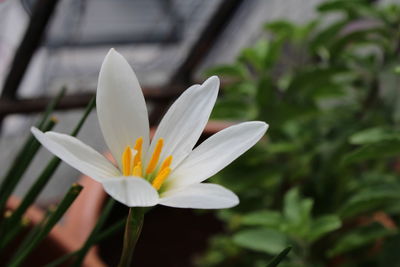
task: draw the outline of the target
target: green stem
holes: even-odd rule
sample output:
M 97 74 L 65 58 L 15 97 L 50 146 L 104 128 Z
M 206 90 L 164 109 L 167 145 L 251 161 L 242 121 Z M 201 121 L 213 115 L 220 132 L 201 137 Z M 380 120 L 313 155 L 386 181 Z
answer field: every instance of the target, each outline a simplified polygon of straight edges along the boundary
M 144 215 L 144 208 L 130 208 L 126 223 L 123 245 L 123 249 L 120 261 L 118 267 L 129 267 L 131 262 L 135 246 L 140 235 L 143 223 Z
M 86 255 L 89 250 L 93 245 L 97 236 L 97 235 L 103 226 L 107 219 L 110 213 L 111 212 L 115 202 L 115 200 L 111 198 L 110 197 L 102 213 L 92 231 L 81 248 L 79 250 L 76 255 L 76 258 L 74 262 L 71 266 L 76 267 L 82 266 L 82 264 Z
M 7 266 L 12 267 L 17 267 L 22 265 L 24 261 L 39 243 L 48 235 L 51 230 L 55 225 L 61 218 L 79 195 L 83 187 L 77 184 L 73 184 L 63 199 L 56 208 L 43 223 L 42 227 L 40 227 L 35 235 L 25 247 L 23 241 L 18 250 L 17 249 L 12 258 Z

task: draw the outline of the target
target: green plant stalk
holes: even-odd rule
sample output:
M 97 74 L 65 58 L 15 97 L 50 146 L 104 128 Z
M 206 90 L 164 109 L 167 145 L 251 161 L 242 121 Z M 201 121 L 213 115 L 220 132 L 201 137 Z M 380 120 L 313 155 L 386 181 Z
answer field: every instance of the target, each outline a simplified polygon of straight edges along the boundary
M 285 249 L 272 259 L 272 261 L 268 263 L 267 267 L 275 267 L 279 265 L 281 261 L 285 258 L 292 248 L 293 247 L 288 247 Z
M 130 208 L 129 213 L 127 217 L 123 245 L 123 249 L 122 253 L 118 267 L 129 267 L 131 263 L 132 258 L 135 246 L 140 235 L 142 229 L 144 217 L 144 208 Z
M 8 220 L 6 220 L 6 226 L 12 226 L 19 220 L 20 220 L 23 215 L 32 203 L 33 203 L 44 188 L 58 167 L 61 162 L 60 158 L 54 157 L 48 164 L 36 180 L 27 193 L 19 206 Z M 83 115 L 74 129 L 71 133 L 71 136 L 76 136 L 79 132 L 91 111 L 93 110 L 95 103 L 94 97 L 87 106 Z
M 63 255 L 63 256 L 43 266 L 44 267 L 55 267 L 60 265 L 64 263 L 68 260 L 75 256 L 81 250 L 77 250 L 77 251 Z
M 114 234 L 118 231 L 123 229 L 123 225 L 124 226 L 126 221 L 125 219 L 121 219 L 121 220 L 115 223 L 97 235 L 94 243 L 98 243 L 105 239 Z
M 0 239 L 0 250 L 1 250 L 10 242 L 21 233 L 22 230 L 26 228 L 29 224 L 29 221 L 24 219 L 20 221 L 8 232 L 7 231 L 7 235 L 3 237 L 1 241 Z
M 43 130 L 43 126 L 44 126 L 46 122 L 49 118 L 51 114 L 54 110 L 57 105 L 65 94 L 66 92 L 66 87 L 62 87 L 61 89 L 56 96 L 56 97 L 53 98 L 47 106 L 41 118 L 36 125 L 37 128 L 41 130 Z
M 3 178 L 0 187 L 0 214 L 2 214 L 7 200 L 9 196 L 9 191 L 13 191 L 32 160 L 35 154 L 39 148 L 38 143 L 34 137 L 30 134 L 19 151 L 13 162 L 10 167 L 7 173 Z M 62 88 L 55 98 L 50 102 L 45 111 L 36 125 L 40 130 L 45 131 L 52 129 L 53 126 L 49 127 L 55 120 L 49 120 L 50 115 L 65 93 L 67 89 Z M 0 224 L 0 237 L 1 235 L 1 226 Z
M 0 214 L 3 214 L 7 201 L 10 196 L 21 179 L 23 175 L 29 166 L 32 160 L 40 147 L 39 143 L 33 136 L 29 136 L 28 140 L 21 150 L 19 154 L 14 162 L 11 166 L 5 177 L 3 178 L 3 182 L 0 187 Z M 45 130 L 50 130 L 56 125 L 56 120 L 52 119 L 44 127 Z M 0 236 L 3 236 L 5 221 L 4 219 L 0 219 Z
M 48 234 L 55 225 L 61 218 L 71 205 L 80 193 L 83 188 L 82 185 L 74 184 L 67 193 L 54 212 L 52 212 L 45 222 L 42 228 L 41 228 L 27 247 L 20 251 L 18 250 L 14 255 L 7 266 L 14 267 L 20 266 L 26 258 L 32 251 Z
M 55 206 L 52 206 L 46 210 L 45 214 L 40 222 L 31 229 L 20 243 L 16 253 L 14 254 L 16 255 L 20 253 L 30 245 L 43 228 L 44 226 L 47 222 L 49 218 L 54 212 L 56 208 Z
M 123 219 L 115 223 L 102 232 L 96 235 L 95 234 L 95 238 L 93 242 L 88 242 L 89 238 L 87 239 L 86 244 L 87 242 L 89 246 L 89 248 L 94 245 L 97 244 L 112 235 L 119 230 L 121 230 L 125 223 L 125 219 Z M 86 247 L 84 245 L 82 248 L 76 251 L 67 254 L 49 263 L 42 267 L 54 267 L 58 266 L 62 264 L 69 259 L 73 257 L 77 257 L 81 256 L 77 254 L 82 253 L 83 247 Z M 100 218 L 98 222 L 103 219 Z M 83 253 L 84 254 L 86 255 L 86 253 Z M 103 214 L 105 213 L 104 211 Z
M 74 262 L 71 266 L 82 266 L 83 261 L 86 255 L 89 250 L 97 240 L 97 235 L 103 226 L 111 211 L 115 203 L 115 201 L 113 198 L 109 198 L 109 199 L 102 213 L 95 226 L 83 245 L 78 251 Z
M 126 220 L 121 220 L 111 226 L 98 235 L 98 230 L 102 227 L 105 221 L 110 213 L 112 207 L 115 202 L 114 200 L 110 198 L 104 210 L 95 227 L 92 231 L 90 235 L 85 242 L 85 244 L 78 250 L 71 253 L 65 255 L 44 266 L 45 267 L 55 267 L 63 263 L 69 259 L 75 256 L 75 260 L 74 264 L 79 266 L 80 263 L 77 258 L 81 258 L 82 262 L 90 247 L 100 242 L 106 238 L 113 234 L 120 229 L 121 229 L 125 221 Z

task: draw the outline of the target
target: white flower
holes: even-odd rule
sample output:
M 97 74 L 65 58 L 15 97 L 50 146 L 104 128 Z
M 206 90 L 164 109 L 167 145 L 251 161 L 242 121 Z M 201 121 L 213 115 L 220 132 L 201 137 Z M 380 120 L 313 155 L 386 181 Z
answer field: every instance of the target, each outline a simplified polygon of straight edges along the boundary
M 68 135 L 52 132 L 43 133 L 34 127 L 30 130 L 44 147 L 73 167 L 101 183 L 108 194 L 118 201 L 130 207 L 139 206 L 144 207 L 159 204 L 172 207 L 210 209 L 233 207 L 240 202 L 234 193 L 219 185 L 202 182 L 215 174 L 255 144 L 265 133 L 268 127 L 266 123 L 257 121 L 241 123 L 223 130 L 212 136 L 193 150 L 207 122 L 217 97 L 219 86 L 219 78 L 211 77 L 201 85 L 193 85 L 180 96 L 170 108 L 162 120 L 151 142 L 150 143 L 148 115 L 144 98 L 136 76 L 126 60 L 112 48 L 104 60 L 100 71 L 97 92 L 97 113 L 101 130 L 107 144 L 119 167 L 115 166 L 102 155 L 77 139 Z

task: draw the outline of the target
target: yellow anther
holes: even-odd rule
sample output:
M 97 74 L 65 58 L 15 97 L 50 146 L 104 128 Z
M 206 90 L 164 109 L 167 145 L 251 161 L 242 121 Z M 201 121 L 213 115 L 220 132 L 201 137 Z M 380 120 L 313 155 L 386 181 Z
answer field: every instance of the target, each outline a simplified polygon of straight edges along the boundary
M 143 138 L 141 137 L 137 139 L 135 143 L 134 150 L 138 151 L 137 152 L 134 158 L 133 166 L 137 166 L 140 161 L 141 161 L 142 151 Z
M 132 176 L 136 176 L 141 177 L 142 175 L 142 163 L 139 161 L 137 165 L 134 167 L 133 172 L 132 174 L 134 175 Z
M 173 155 L 171 155 L 167 157 L 163 162 L 159 170 L 157 175 L 161 173 L 163 170 L 171 165 L 173 157 L 171 156 Z
M 122 155 L 122 168 L 123 176 L 129 176 L 131 172 L 131 157 L 132 155 L 131 148 L 128 146 L 127 145 Z
M 157 177 L 153 180 L 152 185 L 156 190 L 159 190 L 161 186 L 166 179 L 170 173 L 171 172 L 171 168 L 168 167 L 164 169 L 156 176 Z
M 153 153 L 150 161 L 148 165 L 146 170 L 146 174 L 148 174 L 152 173 L 155 169 L 157 165 L 162 149 L 163 145 L 163 141 L 164 142 L 162 138 L 161 138 L 158 140 Z

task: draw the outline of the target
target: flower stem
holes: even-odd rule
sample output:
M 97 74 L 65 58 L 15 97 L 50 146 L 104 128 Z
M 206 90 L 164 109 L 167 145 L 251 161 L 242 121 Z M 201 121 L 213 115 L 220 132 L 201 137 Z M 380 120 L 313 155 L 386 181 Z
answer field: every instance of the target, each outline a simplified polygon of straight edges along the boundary
M 123 245 L 123 249 L 122 253 L 118 267 L 128 267 L 130 266 L 135 246 L 140 235 L 143 223 L 144 215 L 144 208 L 130 208 L 126 223 L 124 237 Z

